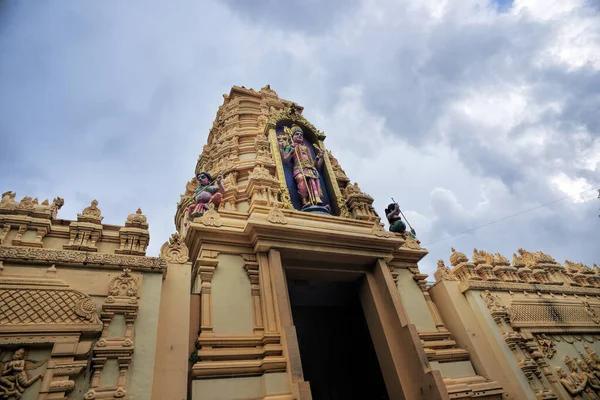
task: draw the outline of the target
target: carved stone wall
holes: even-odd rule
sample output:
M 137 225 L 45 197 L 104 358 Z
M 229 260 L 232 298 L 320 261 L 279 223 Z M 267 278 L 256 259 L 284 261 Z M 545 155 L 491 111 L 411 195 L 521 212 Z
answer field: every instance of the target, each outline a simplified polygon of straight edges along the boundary
M 541 252 L 534 253 L 521 249 L 513 255 L 512 263 L 504 256 L 475 249 L 470 261 L 464 254 L 453 250 L 449 260 L 454 269 L 447 268 L 441 259 L 435 274 L 437 282 L 445 282 L 444 286 L 435 285 L 431 290 L 439 298 L 445 296 L 454 297 L 448 291 L 455 287 L 466 296 L 466 302 L 455 296 L 454 305 L 444 304 L 443 308 L 449 318 L 453 307 L 457 313 L 479 315 L 492 320 L 493 324 L 481 323 L 486 328 L 480 333 L 494 338 L 498 333 L 503 340 L 496 345 L 509 349 L 514 358 L 510 360 L 497 359 L 499 364 L 513 365 L 514 373 L 525 377 L 535 397 L 543 399 L 596 398 L 595 380 L 591 376 L 586 380 L 587 369 L 593 370 L 593 360 L 589 363 L 583 357 L 583 347 L 572 346 L 578 342 L 585 342 L 593 347 L 600 330 L 600 285 L 597 265 L 594 269 L 567 260 L 563 266 L 548 255 Z M 493 362 L 483 362 L 493 369 Z M 566 357 L 574 362 L 561 362 Z M 488 352 L 483 348 L 479 348 L 480 353 Z M 467 303 L 470 310 L 464 309 Z M 471 340 L 463 337 L 466 342 Z
M 92 340 L 98 336 L 103 326 L 97 312 L 95 302 L 87 295 L 73 289 L 62 280 L 22 277 L 0 276 L 0 365 L 0 398 L 18 398 L 22 396 L 34 398 L 36 390 L 40 395 L 67 395 L 76 388 L 75 380 L 87 367 Z M 49 349 L 42 359 L 28 356 L 32 352 L 38 356 L 43 353 L 34 351 L 39 345 Z

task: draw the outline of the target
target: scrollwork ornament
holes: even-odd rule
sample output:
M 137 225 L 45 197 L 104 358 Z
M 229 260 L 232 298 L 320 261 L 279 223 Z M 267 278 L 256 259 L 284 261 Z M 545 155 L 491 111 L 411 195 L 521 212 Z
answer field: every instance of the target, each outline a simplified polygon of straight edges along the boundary
M 177 231 L 176 233 L 172 234 L 168 241 L 163 244 L 160 251 L 160 257 L 170 262 L 180 263 L 184 263 L 188 261 L 189 256 L 189 252 L 187 247 L 183 239 Z
M 593 322 L 597 324 L 600 324 L 600 317 L 596 312 L 591 306 L 588 302 L 582 302 L 586 310 L 586 312 L 590 317 Z
M 91 321 L 97 320 L 96 305 L 93 299 L 89 298 L 90 297 L 86 297 L 78 300 L 75 305 L 74 309 L 76 314 L 85 319 Z
M 130 274 L 131 270 L 129 268 L 125 268 L 122 274 L 112 279 L 109 285 L 109 289 L 108 294 L 111 296 L 119 296 L 136 297 L 138 289 L 138 280 Z
M 218 227 L 222 226 L 222 222 L 220 216 L 216 210 L 214 204 L 210 203 L 208 207 L 209 207 L 208 211 L 206 211 L 202 217 L 201 221 L 203 225 L 207 226 L 211 226 Z
M 287 219 L 283 213 L 278 207 L 277 205 L 274 205 L 272 209 L 270 210 L 268 214 L 268 218 L 269 222 L 276 224 L 280 224 L 284 225 L 288 223 Z

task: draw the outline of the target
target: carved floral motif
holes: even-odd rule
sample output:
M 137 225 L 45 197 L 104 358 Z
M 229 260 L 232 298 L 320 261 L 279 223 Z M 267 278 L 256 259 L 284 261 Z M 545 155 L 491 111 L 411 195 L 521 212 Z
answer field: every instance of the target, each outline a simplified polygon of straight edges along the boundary
M 131 269 L 125 268 L 122 273 L 118 276 L 112 279 L 109 285 L 108 295 L 113 296 L 124 296 L 133 297 L 137 296 L 138 286 L 138 280 L 130 274 Z
M 160 257 L 164 259 L 169 262 L 184 263 L 188 261 L 189 256 L 189 252 L 187 247 L 183 239 L 177 231 L 176 233 L 172 234 L 168 241 L 163 244 L 160 251 Z
M 287 219 L 283 213 L 278 207 L 276 203 L 269 212 L 268 214 L 268 218 L 269 222 L 276 224 L 282 224 L 284 225 L 288 223 Z
M 220 216 L 216 210 L 215 211 L 215 206 L 212 202 L 208 206 L 208 211 L 204 212 L 204 213 L 201 220 L 202 224 L 208 226 L 220 227 L 222 224 Z

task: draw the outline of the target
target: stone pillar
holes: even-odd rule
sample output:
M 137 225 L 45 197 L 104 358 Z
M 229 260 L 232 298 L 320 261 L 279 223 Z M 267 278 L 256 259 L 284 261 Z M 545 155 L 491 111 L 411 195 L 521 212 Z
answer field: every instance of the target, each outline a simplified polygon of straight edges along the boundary
M 169 241 L 162 246 L 160 256 L 167 261 L 168 273 L 163 281 L 159 317 L 152 395 L 153 400 L 171 399 L 176 400 L 183 400 L 187 398 L 189 343 L 189 332 L 190 296 L 191 264 L 188 259 L 188 250 L 178 234 L 174 234 Z

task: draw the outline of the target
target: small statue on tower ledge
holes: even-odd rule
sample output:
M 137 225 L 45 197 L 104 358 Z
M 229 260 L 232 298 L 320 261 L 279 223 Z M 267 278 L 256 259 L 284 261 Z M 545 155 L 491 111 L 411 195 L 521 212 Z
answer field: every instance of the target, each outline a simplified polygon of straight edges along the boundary
M 214 181 L 208 172 L 201 172 L 195 176 L 198 182 L 198 187 L 195 191 L 193 197 L 195 202 L 189 206 L 188 211 L 190 219 L 203 215 L 209 208 L 209 204 L 213 203 L 216 210 L 219 206 L 222 200 L 222 195 L 225 189 L 221 182 L 223 177 L 220 174 Z
M 397 203 L 394 200 L 394 203 L 389 204 L 385 211 L 386 216 L 389 224 L 389 231 L 400 234 L 404 235 L 406 232 L 406 224 L 401 220 L 400 213 L 404 216 Z M 411 226 L 410 229 L 411 237 L 416 238 L 416 232 Z

